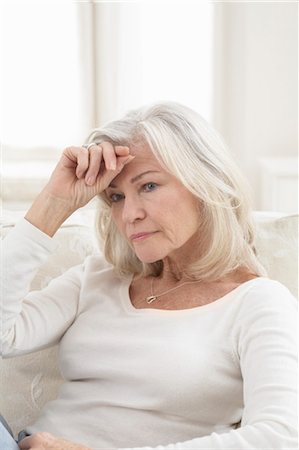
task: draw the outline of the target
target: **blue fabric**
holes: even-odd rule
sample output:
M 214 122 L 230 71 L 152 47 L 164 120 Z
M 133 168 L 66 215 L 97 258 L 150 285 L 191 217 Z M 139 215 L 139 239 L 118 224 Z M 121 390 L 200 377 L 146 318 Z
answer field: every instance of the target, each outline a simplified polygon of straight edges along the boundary
M 4 418 L 0 415 L 0 448 L 4 450 L 20 450 L 18 445 L 14 439 L 13 436 L 12 432 L 10 428 Z
M 19 448 L 17 444 L 17 442 L 19 442 L 26 437 L 30 435 L 24 430 L 20 431 L 18 435 L 18 439 L 16 442 L 14 439 L 13 433 L 11 429 L 6 421 L 2 415 L 0 413 L 0 449 L 3 450 L 19 450 Z

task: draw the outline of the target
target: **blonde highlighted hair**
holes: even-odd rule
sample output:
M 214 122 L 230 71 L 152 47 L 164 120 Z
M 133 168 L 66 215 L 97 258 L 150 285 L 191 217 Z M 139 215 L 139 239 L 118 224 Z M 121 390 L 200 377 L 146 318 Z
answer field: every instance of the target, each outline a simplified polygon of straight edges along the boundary
M 110 122 L 101 128 L 95 129 L 88 138 L 88 142 L 99 142 L 108 141 L 115 145 L 147 144 L 164 169 L 176 177 L 200 202 L 199 228 L 201 239 L 200 245 L 201 251 L 198 261 L 187 268 L 185 275 L 207 280 L 215 280 L 240 267 L 244 267 L 258 275 L 265 275 L 265 271 L 255 255 L 254 242 L 254 230 L 248 185 L 217 132 L 198 114 L 186 106 L 172 102 L 162 102 L 130 111 L 122 119 Z M 107 260 L 112 264 L 120 275 L 136 274 L 147 275 L 158 275 L 164 266 L 161 261 L 148 264 L 142 263 L 136 256 L 132 249 L 116 228 L 111 215 L 111 206 L 104 193 L 102 192 L 97 225 L 98 231 L 104 245 L 104 252 Z

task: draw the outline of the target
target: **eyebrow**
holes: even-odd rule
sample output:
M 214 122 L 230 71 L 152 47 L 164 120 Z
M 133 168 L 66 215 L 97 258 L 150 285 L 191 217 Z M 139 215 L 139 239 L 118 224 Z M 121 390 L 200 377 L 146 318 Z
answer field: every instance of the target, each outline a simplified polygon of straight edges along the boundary
M 134 177 L 130 180 L 131 185 L 140 179 L 144 176 L 150 173 L 159 173 L 158 171 L 152 170 L 148 170 Z M 112 188 L 116 188 L 117 187 L 112 181 L 108 187 Z

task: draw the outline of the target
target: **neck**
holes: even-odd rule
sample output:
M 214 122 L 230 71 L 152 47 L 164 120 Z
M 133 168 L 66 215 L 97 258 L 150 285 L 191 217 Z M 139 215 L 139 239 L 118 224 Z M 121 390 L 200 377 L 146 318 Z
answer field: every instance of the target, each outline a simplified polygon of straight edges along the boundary
M 163 269 L 161 275 L 160 273 L 160 278 L 164 280 L 162 281 L 169 282 L 181 282 L 187 280 L 186 271 L 186 267 L 185 267 L 181 264 L 176 264 L 176 262 L 167 257 L 163 261 Z
M 184 259 L 171 258 L 169 256 L 163 259 L 163 268 L 159 278 L 169 282 L 178 282 L 189 281 L 195 278 L 189 275 L 189 268 L 191 264 L 197 261 L 197 259 L 193 253 L 193 258 L 191 257 Z
M 189 281 L 193 278 L 188 275 L 188 268 L 194 263 L 198 260 L 200 254 L 199 243 L 199 238 L 197 232 L 181 247 L 174 251 L 169 255 L 163 259 L 163 268 L 160 277 L 162 279 L 169 282 L 178 282 Z M 198 251 L 193 250 L 198 248 Z

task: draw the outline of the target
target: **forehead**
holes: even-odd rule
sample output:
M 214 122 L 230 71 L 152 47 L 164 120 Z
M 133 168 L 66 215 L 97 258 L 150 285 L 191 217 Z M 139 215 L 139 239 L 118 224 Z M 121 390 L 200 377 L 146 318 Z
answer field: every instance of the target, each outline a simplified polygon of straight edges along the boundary
M 154 161 L 158 162 L 153 154 L 153 153 L 149 146 L 145 143 L 136 143 L 130 145 L 130 154 L 134 156 L 135 156 L 135 160 L 140 161 Z
M 164 173 L 165 171 L 148 146 L 144 144 L 135 144 L 130 147 L 130 154 L 135 157 L 130 163 L 126 165 L 119 175 L 114 178 L 113 184 L 124 181 L 129 177 L 133 177 L 145 171 L 152 170 L 158 171 Z

